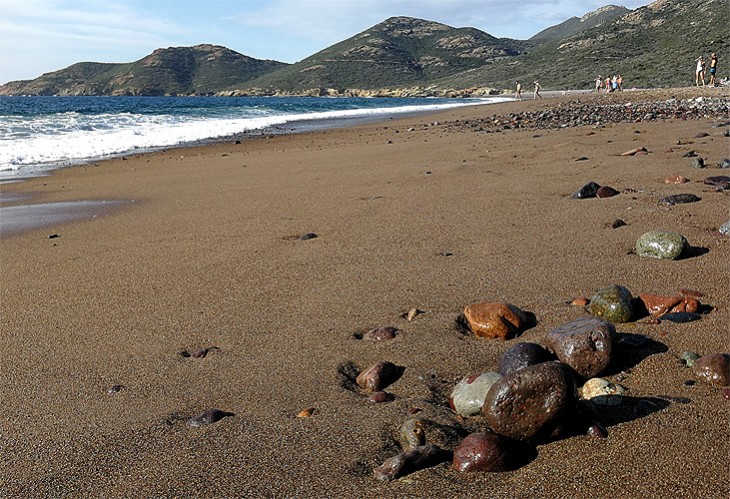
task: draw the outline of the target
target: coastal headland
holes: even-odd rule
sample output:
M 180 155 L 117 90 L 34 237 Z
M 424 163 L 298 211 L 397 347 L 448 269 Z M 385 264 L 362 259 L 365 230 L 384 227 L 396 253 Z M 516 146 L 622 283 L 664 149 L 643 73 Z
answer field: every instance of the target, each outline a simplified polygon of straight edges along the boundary
M 463 108 L 346 128 L 265 137 L 135 155 L 58 170 L 51 175 L 2 186 L 3 194 L 26 195 L 38 203 L 90 201 L 122 203 L 91 217 L 32 229 L 1 239 L 0 329 L 2 449 L 0 488 L 12 497 L 84 496 L 91 497 L 721 497 L 727 494 L 730 403 L 722 387 L 702 380 L 682 360 L 683 352 L 730 353 L 730 237 L 718 230 L 730 217 L 727 189 L 705 179 L 729 175 L 720 165 L 730 156 L 728 89 L 690 88 L 560 97 Z M 621 405 L 595 409 L 608 437 L 595 439 L 577 425 L 559 438 L 534 446 L 511 472 L 459 473 L 447 460 L 390 482 L 377 480 L 372 471 L 402 450 L 397 433 L 404 421 L 417 416 L 437 421 L 461 436 L 487 428 L 483 416 L 457 417 L 447 401 L 458 380 L 479 372 L 497 370 L 503 353 L 518 342 L 546 343 L 549 332 L 589 313 L 570 302 L 615 284 L 638 294 L 674 295 L 689 290 L 704 304 L 700 319 L 684 323 L 640 317 L 616 325 L 616 358 L 602 376 L 627 388 Z M 509 302 L 534 315 L 534 324 L 509 341 L 480 338 L 458 326 L 465 306 L 480 301 Z M 353 375 L 383 360 L 401 366 L 400 378 L 386 389 L 395 399 L 377 404 L 351 380 Z M 681 233 L 689 247 L 677 261 L 636 255 L 636 241 L 643 234 L 658 229 Z M 576 199 L 570 195 L 590 182 L 613 188 L 617 195 Z M 399 329 L 393 340 L 367 341 L 362 334 L 381 325 Z M 659 202 L 678 193 L 694 195 L 693 202 Z M 674 176 L 686 177 L 687 183 L 664 183 Z

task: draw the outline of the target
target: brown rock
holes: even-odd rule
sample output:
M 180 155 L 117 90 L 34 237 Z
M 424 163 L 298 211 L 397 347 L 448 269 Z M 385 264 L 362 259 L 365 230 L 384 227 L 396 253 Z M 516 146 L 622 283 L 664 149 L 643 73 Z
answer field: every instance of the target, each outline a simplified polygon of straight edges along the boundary
M 462 472 L 501 472 L 510 470 L 510 459 L 508 445 L 508 441 L 499 435 L 491 432 L 471 434 L 462 440 L 454 450 L 452 465 L 453 469 Z
M 675 175 L 667 178 L 664 181 L 665 184 L 681 184 L 689 182 L 689 181 L 686 177 L 679 175 Z
M 363 336 L 363 340 L 381 341 L 385 341 L 393 339 L 401 332 L 398 328 L 393 327 L 389 326 L 383 326 L 372 329 L 366 332 Z
M 612 357 L 615 328 L 611 323 L 600 318 L 590 317 L 583 317 L 561 326 L 549 332 L 547 336 L 548 347 L 555 353 L 560 361 L 570 366 L 580 375 L 586 378 L 591 378 L 601 374 L 611 361 Z
M 730 386 L 730 355 L 720 353 L 716 353 L 703 356 L 696 360 L 692 368 L 695 375 L 702 380 L 711 383 L 721 386 Z
M 587 298 L 583 297 L 575 297 L 570 303 L 571 305 L 576 306 L 583 307 L 589 304 L 589 300 Z
M 425 445 L 411 448 L 395 456 L 388 459 L 379 467 L 374 470 L 374 475 L 376 479 L 383 481 L 391 481 L 416 471 L 436 465 L 449 459 L 450 453 L 432 444 Z
M 390 402 L 394 400 L 394 396 L 388 392 L 382 391 L 377 391 L 370 395 L 368 400 L 373 403 L 381 403 Z
M 619 191 L 616 190 L 608 186 L 601 186 L 596 192 L 596 197 L 601 199 L 615 196 L 619 194 Z
M 498 338 L 504 340 L 508 339 L 516 335 L 526 327 L 528 319 L 526 314 L 517 307 L 509 303 L 497 302 L 481 302 L 467 306 L 464 310 L 464 315 L 468 323 L 471 330 L 476 336 L 488 338 Z
M 374 392 L 381 391 L 399 379 L 403 372 L 403 368 L 387 361 L 380 362 L 361 372 L 356 379 L 358 386 L 365 390 Z
M 666 296 L 647 294 L 640 294 L 639 297 L 649 314 L 653 317 L 659 317 L 667 313 L 684 312 L 688 312 L 695 313 L 700 307 L 700 302 L 695 298 L 688 296 Z
M 638 147 L 630 150 L 620 154 L 622 155 L 620 156 L 633 156 L 637 154 L 638 153 L 646 153 L 648 152 L 646 148 L 642 146 L 643 147 Z

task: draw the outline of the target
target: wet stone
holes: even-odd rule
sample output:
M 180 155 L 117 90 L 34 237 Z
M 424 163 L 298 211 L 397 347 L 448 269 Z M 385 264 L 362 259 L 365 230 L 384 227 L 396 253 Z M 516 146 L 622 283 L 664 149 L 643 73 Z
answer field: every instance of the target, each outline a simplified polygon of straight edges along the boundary
M 587 432 L 587 435 L 593 438 L 604 439 L 608 437 L 608 432 L 606 428 L 600 423 L 596 422 L 590 426 Z
M 686 296 L 666 296 L 647 294 L 640 294 L 639 299 L 643 304 L 649 314 L 653 317 L 658 317 L 668 313 L 687 312 L 697 312 L 702 304 L 695 298 Z
M 226 417 L 232 416 L 235 414 L 224 411 L 217 409 L 212 409 L 204 412 L 186 421 L 187 426 L 195 427 L 206 426 L 217 422 Z
M 363 340 L 380 341 L 385 341 L 394 339 L 401 331 L 398 328 L 389 326 L 380 327 L 374 328 L 366 332 L 363 336 Z
M 376 364 L 361 372 L 356 378 L 356 382 L 363 390 L 374 392 L 381 391 L 399 379 L 403 372 L 404 368 L 387 361 L 383 361 Z
M 558 362 L 546 362 L 524 368 L 502 378 L 494 384 L 488 393 L 482 411 L 488 424 L 495 432 L 512 439 L 526 441 L 554 436 L 572 414 L 575 409 L 575 388 L 572 374 L 566 366 Z
M 613 323 L 623 323 L 628 322 L 633 318 L 632 296 L 628 289 L 619 285 L 614 285 L 598 290 L 593 296 L 587 310 L 593 315 L 604 319 Z
M 454 470 L 462 472 L 500 472 L 507 471 L 511 468 L 510 442 L 499 435 L 491 432 L 472 433 L 462 440 L 454 451 L 452 465 Z
M 615 331 L 614 325 L 604 319 L 593 317 L 583 317 L 563 325 L 549 332 L 547 336 L 548 347 L 557 355 L 559 360 L 573 369 L 581 376 L 585 378 L 591 378 L 603 372 L 612 360 Z
M 665 314 L 659 317 L 660 320 L 663 320 L 676 323 L 685 323 L 695 321 L 701 319 L 702 315 L 698 313 L 686 312 L 675 312 L 671 313 Z
M 474 416 L 479 414 L 484 403 L 487 394 L 492 385 L 503 376 L 495 372 L 484 372 L 479 374 L 462 379 L 453 389 L 449 400 L 451 408 L 456 412 L 462 416 Z
M 529 366 L 552 360 L 553 358 L 549 352 L 539 344 L 527 342 L 522 342 L 514 345 L 504 353 L 499 366 L 499 372 L 503 375 L 507 375 L 525 368 Z
M 600 185 L 594 182 L 590 182 L 572 193 L 570 197 L 574 199 L 582 199 L 595 197 L 597 192 L 601 187 Z
M 675 232 L 662 230 L 653 230 L 643 234 L 637 239 L 635 251 L 638 256 L 655 258 L 660 259 L 676 260 L 690 247 L 685 237 Z
M 721 353 L 715 353 L 701 357 L 695 361 L 692 367 L 693 372 L 700 380 L 721 386 L 730 386 L 730 355 Z
M 701 198 L 693 194 L 687 193 L 682 193 L 661 198 L 657 203 L 661 206 L 671 206 L 679 204 L 685 204 L 697 202 L 701 200 Z
M 471 331 L 477 336 L 487 338 L 496 338 L 504 340 L 512 338 L 527 327 L 528 317 L 522 310 L 512 304 L 500 302 L 482 302 L 469 305 L 464 310 L 464 316 L 468 324 Z

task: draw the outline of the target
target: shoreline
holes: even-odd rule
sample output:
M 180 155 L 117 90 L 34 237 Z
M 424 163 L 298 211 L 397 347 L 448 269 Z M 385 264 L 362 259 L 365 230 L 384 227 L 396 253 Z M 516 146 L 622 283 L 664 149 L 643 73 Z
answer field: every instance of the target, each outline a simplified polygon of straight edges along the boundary
M 679 361 L 683 352 L 729 352 L 730 297 L 725 269 L 730 255 L 730 238 L 716 231 L 728 219 L 727 193 L 702 182 L 707 177 L 727 174 L 714 166 L 727 155 L 730 116 L 708 114 L 702 105 L 678 118 L 561 127 L 560 120 L 577 123 L 580 108 L 602 102 L 616 105 L 607 110 L 644 116 L 643 97 L 632 95 L 548 99 L 462 108 L 346 128 L 171 150 L 58 170 L 48 177 L 2 186 L 4 194 L 31 195 L 38 202 L 134 200 L 100 220 L 87 219 L 26 232 L 0 240 L 3 272 L 0 357 L 7 359 L 0 382 L 6 458 L 0 465 L 3 487 L 11 495 L 283 497 L 473 497 L 484 492 L 503 497 L 714 497 L 726 490 L 727 424 L 730 406 L 720 387 L 701 381 Z M 580 432 L 536 447 L 522 467 L 502 473 L 458 473 L 446 461 L 386 484 L 373 478 L 373 470 L 400 451 L 399 428 L 408 418 L 423 417 L 466 433 L 486 430 L 483 417 L 456 418 L 447 405 L 452 388 L 465 376 L 497 369 L 504 351 L 521 341 L 545 344 L 548 332 L 588 313 L 569 301 L 616 283 L 634 293 L 676 294 L 682 288 L 700 291 L 709 312 L 691 323 L 633 321 L 617 325 L 618 336 L 645 342 L 619 342 L 620 359 L 602 376 L 627 388 L 628 398 L 606 421 L 608 438 L 597 439 Z M 482 300 L 510 302 L 536 316 L 536 324 L 511 341 L 488 340 L 464 333 L 454 325 L 466 305 Z M 658 228 L 680 232 L 696 251 L 677 261 L 654 260 L 631 253 L 640 234 Z M 387 389 L 396 399 L 375 404 L 346 377 L 385 359 L 405 368 L 402 377 Z M 620 193 L 607 199 L 571 199 L 570 194 L 591 180 Z M 208 426 L 192 428 L 185 421 L 214 407 L 232 415 Z M 380 325 L 400 328 L 395 340 L 379 342 L 362 340 L 362 333 Z M 682 192 L 698 196 L 698 202 L 663 207 L 658 200 Z M 660 103 L 675 96 L 706 96 L 687 89 L 649 94 Z M 707 169 L 692 168 L 689 150 L 706 160 Z M 664 179 L 678 174 L 690 179 L 685 184 L 665 184 Z M 411 321 L 402 318 L 412 307 L 422 311 Z M 621 156 L 643 145 L 648 154 Z

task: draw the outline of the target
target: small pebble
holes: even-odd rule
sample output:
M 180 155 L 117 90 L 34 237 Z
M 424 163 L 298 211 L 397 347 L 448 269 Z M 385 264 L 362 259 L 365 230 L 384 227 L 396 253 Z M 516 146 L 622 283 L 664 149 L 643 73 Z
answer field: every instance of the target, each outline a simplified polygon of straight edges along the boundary
M 617 219 L 611 224 L 611 228 L 616 229 L 627 225 L 627 223 L 621 219 Z
M 393 401 L 395 397 L 391 394 L 385 391 L 377 391 L 370 395 L 368 400 L 373 403 L 384 403 Z
M 363 340 L 380 341 L 385 341 L 394 339 L 402 331 L 395 327 L 389 326 L 382 326 L 370 330 L 363 335 Z
M 52 234 L 48 236 L 48 239 L 54 239 L 62 237 L 58 234 Z
M 690 166 L 694 168 L 701 169 L 705 168 L 705 164 L 703 158 L 699 157 L 692 158 L 692 161 L 690 162 Z
M 122 390 L 123 386 L 118 384 L 116 385 L 112 385 L 111 387 L 107 388 L 106 392 L 109 394 L 116 394 Z
M 665 184 L 681 184 L 689 182 L 689 181 L 686 177 L 678 175 L 677 175 L 666 178 L 664 181 Z
M 697 157 L 697 153 L 695 151 L 691 150 L 683 155 L 682 157 L 686 158 L 690 158 Z
M 686 386 L 694 386 L 696 382 L 693 380 L 686 380 L 682 383 Z
M 724 388 L 722 392 L 723 396 L 726 400 L 730 400 L 730 388 Z
M 692 367 L 697 359 L 699 359 L 701 356 L 697 353 L 689 351 L 685 351 L 681 354 L 680 358 L 688 367 Z
M 665 314 L 659 317 L 660 320 L 664 320 L 676 323 L 685 323 L 695 321 L 701 319 L 701 314 L 688 312 L 676 312 L 674 313 Z
M 581 307 L 583 307 L 589 304 L 590 303 L 589 299 L 588 299 L 584 297 L 575 297 L 570 303 L 570 305 Z
M 312 416 L 316 411 L 316 409 L 314 408 L 308 408 L 299 412 L 297 415 L 298 418 L 308 418 Z
M 700 132 L 693 137 L 696 138 L 701 138 L 708 137 L 709 135 L 708 133 L 704 132 Z
M 235 415 L 231 413 L 217 409 L 212 409 L 204 412 L 190 419 L 186 423 L 187 425 L 193 427 L 197 427 L 209 425 L 217 422 L 226 417 Z
M 313 239 L 318 237 L 318 235 L 314 233 L 307 233 L 300 236 L 299 235 L 299 240 L 303 241 Z
M 587 435 L 593 438 L 604 439 L 608 437 L 608 432 L 606 428 L 600 423 L 597 422 L 590 426 L 588 430 Z

